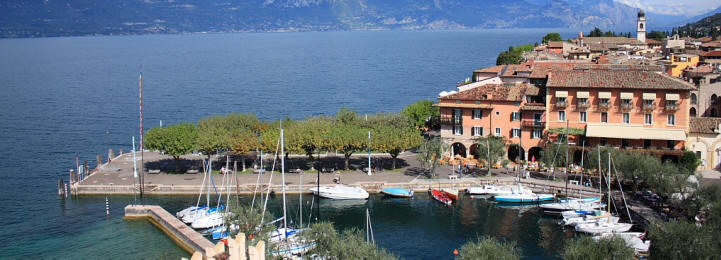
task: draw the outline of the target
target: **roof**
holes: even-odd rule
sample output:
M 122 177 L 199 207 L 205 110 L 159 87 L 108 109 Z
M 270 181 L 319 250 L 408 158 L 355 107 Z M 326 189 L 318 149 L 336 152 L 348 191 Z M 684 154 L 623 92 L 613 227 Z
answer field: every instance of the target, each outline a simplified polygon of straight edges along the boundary
M 510 84 L 507 83 L 503 84 L 488 84 L 449 95 L 438 98 L 441 100 L 482 100 L 505 101 L 511 101 L 520 102 L 525 94 L 530 88 L 532 92 L 535 87 L 524 83 L 518 84 Z
M 474 73 L 495 73 L 502 77 L 518 77 L 517 72 L 533 72 L 529 64 L 511 64 L 509 65 L 500 65 L 492 67 L 484 68 L 474 71 Z M 522 77 L 527 77 L 525 76 L 519 76 Z
M 620 37 L 584 37 L 584 43 L 589 44 L 594 44 L 592 43 L 601 44 L 623 44 L 640 45 L 644 45 L 646 44 L 634 38 Z
M 721 51 L 708 51 L 710 52 L 705 52 L 701 54 L 701 56 L 706 57 L 717 57 L 721 56 Z
M 548 43 L 548 47 L 551 48 L 563 48 L 564 42 L 562 41 L 549 41 Z
M 706 133 L 711 134 L 715 133 L 714 130 L 718 128 L 719 124 L 721 124 L 721 118 L 707 117 L 691 117 L 689 123 L 689 132 L 694 133 Z
M 546 78 L 546 77 L 550 71 L 559 70 L 571 70 L 576 66 L 580 64 L 587 63 L 591 62 L 537 62 L 533 64 L 532 71 L 529 78 Z
M 700 45 L 703 47 L 721 47 L 721 42 L 717 41 L 713 42 L 707 42 Z
M 569 71 L 555 71 L 550 74 L 548 78 L 547 87 L 566 87 L 589 88 L 616 88 L 639 89 L 656 89 L 679 90 L 696 90 L 694 86 L 688 83 L 663 74 L 654 70 L 646 69 L 642 69 L 645 67 L 657 67 L 659 66 L 623 65 L 580 65 Z
M 506 65 L 497 65 L 499 66 L 495 66 L 486 68 L 482 68 L 474 71 L 474 73 L 500 73 L 504 66 Z
M 645 42 L 646 44 L 651 45 L 661 45 L 662 43 L 663 42 L 653 39 L 646 39 Z

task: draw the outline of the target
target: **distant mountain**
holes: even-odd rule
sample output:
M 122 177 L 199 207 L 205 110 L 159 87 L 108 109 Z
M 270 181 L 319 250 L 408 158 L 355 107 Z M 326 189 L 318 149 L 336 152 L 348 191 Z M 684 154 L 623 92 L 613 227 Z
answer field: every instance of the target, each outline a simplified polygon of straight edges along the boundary
M 86 0 L 46 0 L 42 1 L 11 0 L 0 2 L 0 37 L 36 37 L 61 36 L 207 32 L 305 31 L 350 30 L 389 30 L 495 28 L 573 28 L 586 29 L 596 26 L 605 30 L 626 31 L 633 30 L 638 9 L 610 0 L 373 0 L 245 0 L 241 1 L 221 0 L 130 0 L 120 1 Z
M 719 7 L 709 12 L 696 16 L 689 18 L 684 21 L 678 24 L 682 25 L 690 23 L 695 23 L 700 21 L 705 18 L 713 16 L 715 14 L 721 13 L 721 6 L 719 6 Z

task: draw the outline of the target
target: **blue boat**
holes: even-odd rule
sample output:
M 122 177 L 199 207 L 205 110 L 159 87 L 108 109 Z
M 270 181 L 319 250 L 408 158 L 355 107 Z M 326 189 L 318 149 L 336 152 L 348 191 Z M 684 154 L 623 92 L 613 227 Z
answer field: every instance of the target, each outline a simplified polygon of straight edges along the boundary
M 494 199 L 499 202 L 520 203 L 537 203 L 537 202 L 553 200 L 555 195 L 551 194 L 534 194 L 512 194 L 499 196 L 495 196 Z
M 394 197 L 406 197 L 404 198 L 412 197 L 414 193 L 410 190 L 408 190 L 401 188 L 383 188 L 381 191 L 383 194 Z

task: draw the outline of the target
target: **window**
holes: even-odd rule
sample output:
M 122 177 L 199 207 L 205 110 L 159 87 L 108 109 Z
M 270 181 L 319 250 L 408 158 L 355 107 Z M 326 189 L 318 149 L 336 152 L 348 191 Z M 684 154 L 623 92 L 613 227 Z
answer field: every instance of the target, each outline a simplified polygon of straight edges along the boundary
M 701 151 L 696 151 L 696 156 L 697 158 L 701 158 Z
M 609 141 L 605 138 L 601 138 L 600 140 L 600 144 L 601 146 L 605 146 L 607 145 L 607 141 Z
M 512 131 L 512 138 L 520 138 L 521 136 L 521 129 L 519 128 L 513 128 Z
M 696 117 L 697 111 L 696 113 L 696 109 L 692 107 L 690 110 L 690 113 L 689 113 L 691 117 Z
M 630 114 L 628 113 L 623 113 L 623 124 L 630 124 Z
M 457 108 L 453 110 L 453 116 L 454 124 L 461 124 L 462 113 L 462 109 L 458 108 Z
M 579 112 L 579 122 L 586 122 L 587 118 L 587 112 L 583 111 L 581 112 Z
M 652 114 L 648 113 L 650 114 L 645 114 L 644 124 L 647 125 L 652 125 Z
M 606 112 L 601 112 L 601 123 L 608 123 L 608 113 Z
M 667 100 L 666 102 L 667 106 L 674 106 L 676 105 L 676 101 L 674 100 Z
M 654 100 L 644 100 L 644 105 L 647 107 L 653 107 Z
M 566 116 L 565 111 L 558 111 L 558 121 L 563 122 L 566 120 Z
M 587 104 L 587 98 L 578 98 L 578 103 L 579 105 L 583 105 Z
M 622 139 L 621 142 L 621 147 L 624 148 L 629 146 L 629 140 L 627 139 Z
M 607 98 L 601 98 L 599 102 L 600 102 L 601 105 L 608 105 L 609 103 L 609 99 Z
M 519 121 L 521 117 L 520 112 L 512 112 L 511 115 L 511 121 Z
M 625 106 L 630 106 L 631 104 L 631 99 L 622 99 L 622 105 Z
M 675 114 L 669 114 L 668 117 L 667 124 L 673 126 L 671 125 L 675 125 Z
M 651 140 L 643 140 L 643 146 L 646 150 L 647 149 L 651 147 Z
M 474 126 L 472 129 L 472 136 L 483 136 L 483 128 L 479 126 Z
M 670 149 L 674 149 L 676 144 L 676 141 L 674 140 L 668 140 L 667 143 L 667 147 Z
M 461 125 L 457 125 L 455 126 L 454 127 L 454 135 L 462 135 L 463 133 L 463 127 Z
M 473 116 L 472 114 L 473 119 L 481 119 L 482 113 L 481 114 L 481 109 L 473 109 Z
M 534 129 L 532 130 L 531 139 L 540 139 L 542 135 L 542 129 Z
M 495 127 L 495 136 L 501 136 L 501 128 L 497 127 L 496 129 Z
M 691 104 L 697 104 L 697 95 L 694 93 L 692 93 L 690 97 L 690 100 Z

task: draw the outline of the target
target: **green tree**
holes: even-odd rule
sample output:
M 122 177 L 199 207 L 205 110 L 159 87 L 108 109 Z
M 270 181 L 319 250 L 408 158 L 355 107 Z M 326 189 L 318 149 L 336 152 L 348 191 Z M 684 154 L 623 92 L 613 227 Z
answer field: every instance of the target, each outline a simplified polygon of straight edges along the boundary
M 424 167 L 426 171 L 430 173 L 431 177 L 435 176 L 435 170 L 442 155 L 448 150 L 448 146 L 438 137 L 433 138 L 425 141 L 418 149 L 417 159 L 418 159 L 422 167 Z
M 402 114 L 411 120 L 416 127 L 424 127 L 430 119 L 439 117 L 440 115 L 439 108 L 433 106 L 433 101 L 429 100 L 422 100 L 415 103 L 411 104 L 407 106 L 402 110 Z
M 259 147 L 258 136 L 252 129 L 240 129 L 233 134 L 231 138 L 231 149 L 237 154 L 241 156 L 242 164 L 242 170 L 245 171 L 245 156 L 251 151 Z
M 652 156 L 638 153 L 616 153 L 613 159 L 614 168 L 620 173 L 624 180 L 633 182 L 633 192 L 635 193 L 638 189 L 639 183 L 644 182 L 651 178 L 660 171 L 662 165 L 659 160 Z
M 647 38 L 656 40 L 661 41 L 665 39 L 668 35 L 667 33 L 663 31 L 658 31 L 654 30 L 649 33 L 648 32 Z
M 712 234 L 707 230 L 692 223 L 684 221 L 669 221 L 671 222 L 652 223 L 649 232 L 649 239 L 652 241 L 650 249 L 650 255 L 661 257 L 665 259 L 710 259 L 719 252 L 713 240 Z
M 460 248 L 459 253 L 460 259 L 497 260 L 507 260 L 520 259 L 521 254 L 521 250 L 516 246 L 515 242 L 503 242 L 491 237 L 477 237 L 475 241 L 471 241 L 466 243 Z
M 493 165 L 498 162 L 504 156 L 505 152 L 505 148 L 506 140 L 502 137 L 497 136 L 493 136 L 489 135 L 485 137 L 480 137 L 475 140 L 478 145 L 476 146 L 477 148 L 473 153 L 479 161 L 485 160 L 488 167 L 488 175 L 491 176 L 491 169 Z
M 682 208 L 686 213 L 686 216 L 692 221 L 697 214 L 703 211 L 707 211 L 713 207 L 713 203 L 721 200 L 721 185 L 717 184 L 712 184 L 708 185 L 705 185 L 696 190 L 680 204 Z
M 337 121 L 327 132 L 324 139 L 324 147 L 329 149 L 338 151 L 344 154 L 344 169 L 348 171 L 350 164 L 350 158 L 353 153 L 357 151 L 360 151 L 367 147 L 367 140 L 368 129 L 361 128 L 358 124 L 344 123 L 341 121 Z
M 544 44 L 546 44 L 551 41 L 561 41 L 563 40 L 560 34 L 556 32 L 552 32 L 550 33 L 549 33 L 543 37 L 542 42 Z
M 701 160 L 697 157 L 695 153 L 691 151 L 685 151 L 681 157 L 679 161 L 679 167 L 682 167 L 690 173 L 694 173 L 698 167 L 701 163 Z
M 311 169 L 314 169 L 313 163 L 314 159 L 313 154 L 323 148 L 323 139 L 331 127 L 332 125 L 332 119 L 321 116 L 319 117 L 313 117 L 305 119 L 306 120 L 296 122 L 286 133 L 286 139 L 287 141 L 293 149 L 292 150 L 304 153 L 307 157 L 307 162 L 311 164 Z
M 372 150 L 385 153 L 389 153 L 392 159 L 392 169 L 396 169 L 396 163 L 398 155 L 405 150 L 417 147 L 422 144 L 424 140 L 417 129 L 413 128 L 397 128 L 389 126 L 381 126 L 374 129 L 372 132 L 373 137 L 371 142 Z
M 613 153 L 614 149 L 610 147 L 602 146 L 598 146 L 589 150 L 586 159 L 588 160 L 584 163 L 584 167 L 590 169 L 595 170 L 598 172 L 606 173 L 608 169 L 609 162 L 608 161 L 608 155 Z M 601 167 L 599 170 L 599 166 Z
M 496 61 L 496 65 L 516 64 L 520 64 L 522 60 L 522 58 L 521 53 L 513 51 L 504 51 L 499 54 Z
M 597 27 L 593 27 L 595 28 L 590 32 L 589 31 L 588 37 L 599 37 L 603 36 L 603 33 L 601 29 Z
M 228 128 L 224 117 L 216 116 L 212 117 L 201 119 L 198 123 L 198 137 L 197 142 L 199 150 L 208 155 L 209 158 L 212 153 L 221 150 L 226 150 L 230 148 L 232 142 L 231 139 L 231 132 Z
M 559 144 L 553 143 L 547 143 L 541 153 L 540 161 L 544 163 L 548 167 L 565 167 L 566 163 L 566 153 L 568 149 L 568 145 L 564 143 Z M 569 157 L 572 156 L 569 152 Z
M 241 203 L 239 204 L 230 206 L 229 210 L 233 214 L 228 214 L 225 218 L 225 226 L 231 237 L 235 237 L 236 234 L 243 233 L 248 237 L 245 238 L 253 237 L 253 240 L 247 239 L 251 242 L 256 242 L 261 240 L 265 241 L 269 241 L 270 233 L 275 227 L 272 225 L 263 224 L 268 221 L 274 219 L 268 211 L 263 211 L 261 207 L 256 207 L 252 208 L 248 205 Z M 231 226 L 235 226 L 239 228 L 235 230 L 230 229 Z
M 626 245 L 626 243 L 622 238 L 616 237 L 599 239 L 598 241 L 594 241 L 592 237 L 588 236 L 584 236 L 578 239 L 575 239 L 567 243 L 564 249 L 563 258 L 567 260 L 591 260 L 622 259 L 633 259 L 634 255 L 634 251 Z
M 181 155 L 191 153 L 196 147 L 196 141 L 198 137 L 198 132 L 195 125 L 191 123 L 178 123 L 180 124 L 170 125 L 162 128 L 158 127 L 150 129 L 145 137 L 145 142 L 144 146 L 152 150 L 159 150 L 163 151 L 174 158 L 176 170 L 180 170 L 179 161 Z
M 311 254 L 315 253 L 326 259 L 398 259 L 398 257 L 375 245 L 365 241 L 365 236 L 356 228 L 348 229 L 339 234 L 330 222 L 319 222 L 311 225 L 310 230 L 301 233 L 301 237 L 310 241 L 315 241 L 316 245 L 309 253 Z

